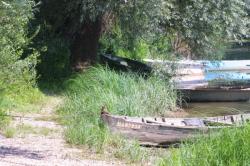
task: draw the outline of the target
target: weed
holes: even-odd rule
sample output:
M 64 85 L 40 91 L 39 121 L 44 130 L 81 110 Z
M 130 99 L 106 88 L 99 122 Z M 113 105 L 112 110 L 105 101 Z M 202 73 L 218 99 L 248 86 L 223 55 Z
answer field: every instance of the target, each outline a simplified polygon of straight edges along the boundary
M 35 130 L 33 126 L 25 124 L 19 124 L 21 125 L 17 125 L 15 128 L 16 132 L 16 135 L 23 137 L 28 134 L 34 134 L 35 132 Z
M 26 134 L 31 134 L 40 135 L 47 136 L 55 130 L 49 128 L 43 127 L 35 127 L 31 125 L 26 124 L 22 124 L 17 126 L 16 125 L 15 131 L 16 129 L 16 135 L 23 136 L 28 135 Z
M 43 116 L 35 118 L 35 120 L 40 121 L 58 121 L 60 118 L 55 115 L 52 115 L 48 116 Z
M 6 138 L 13 138 L 16 134 L 16 129 L 12 127 L 6 127 L 8 128 L 4 129 L 3 134 Z
M 116 158 L 125 160 L 129 161 L 133 163 L 134 162 L 138 162 L 138 161 L 142 162 L 147 159 L 147 158 L 149 154 L 141 147 L 140 147 L 139 143 L 135 141 L 129 142 L 122 139 L 121 138 L 119 144 L 118 148 L 114 148 L 114 149 L 113 153 Z
M 44 136 L 48 136 L 52 131 L 53 133 L 53 130 L 49 128 L 43 127 L 41 127 L 38 132 L 40 132 L 38 133 Z
M 35 134 L 47 136 L 48 135 L 52 132 L 52 129 L 51 129 L 44 127 L 34 127 L 30 125 L 25 124 L 19 125 L 18 126 L 14 127 L 9 126 L 2 130 L 3 134 L 6 138 L 12 138 L 17 135 L 18 136 L 24 136 L 28 134 Z

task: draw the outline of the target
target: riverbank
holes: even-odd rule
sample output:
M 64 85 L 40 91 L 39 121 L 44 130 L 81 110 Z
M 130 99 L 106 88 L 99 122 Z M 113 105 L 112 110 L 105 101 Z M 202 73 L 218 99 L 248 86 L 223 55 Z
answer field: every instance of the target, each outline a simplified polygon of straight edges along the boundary
M 43 89 L 48 95 L 56 91 L 60 91 L 59 98 L 64 98 L 63 102 L 56 102 L 55 106 L 61 105 L 58 107 L 49 107 L 36 104 L 36 108 L 48 111 L 46 112 L 23 112 L 21 118 L 14 119 L 13 123 L 19 124 L 16 128 L 10 127 L 4 135 L 11 138 L 2 138 L 0 142 L 2 141 L 0 151 L 3 155 L 3 162 L 10 162 L 15 158 L 16 162 L 25 163 L 33 162 L 39 165 L 37 160 L 50 164 L 49 161 L 56 163 L 66 164 L 72 162 L 74 166 L 78 164 L 93 165 L 141 165 L 170 164 L 164 160 L 173 161 L 177 153 L 178 163 L 182 151 L 189 149 L 193 145 L 199 147 L 199 141 L 189 142 L 184 142 L 180 145 L 181 149 L 158 149 L 141 147 L 138 142 L 124 139 L 125 138 L 110 133 L 100 120 L 100 108 L 105 105 L 112 114 L 134 116 L 154 116 L 177 117 L 196 117 L 213 116 L 242 113 L 248 109 L 248 103 L 244 103 L 244 107 L 241 112 L 239 110 L 242 103 L 211 103 L 202 105 L 201 103 L 191 103 L 182 110 L 176 111 L 177 99 L 176 92 L 171 84 L 162 81 L 153 77 L 145 79 L 129 73 L 119 73 L 100 67 L 91 69 L 85 73 L 73 76 L 65 82 L 60 82 L 60 89 L 58 85 L 48 84 L 51 89 Z M 15 150 L 26 151 L 23 155 L 17 155 Z M 200 141 L 207 141 L 206 138 L 201 138 Z M 221 139 L 220 133 L 216 139 Z M 210 148 L 213 146 L 203 143 Z M 30 158 L 29 153 L 35 154 Z M 36 145 L 32 143 L 39 141 Z M 38 155 L 38 158 L 31 158 Z M 24 118 L 28 116 L 32 119 Z M 182 149 L 184 145 L 186 149 Z
M 56 114 L 56 110 L 63 104 L 63 99 L 58 96 L 44 96 L 48 99 L 44 104 L 40 105 L 40 109 L 35 112 L 18 112 L 12 113 L 13 119 L 3 133 L 0 139 L 0 165 L 6 165 L 17 166 L 22 165 L 29 166 L 60 165 L 74 166 L 87 165 L 106 166 L 117 165 L 125 165 L 120 162 L 116 160 L 116 164 L 112 161 L 106 161 L 99 159 L 89 157 L 92 155 L 82 155 L 85 153 L 83 149 L 70 146 L 64 139 L 64 133 L 65 127 L 60 125 L 57 121 L 58 118 Z

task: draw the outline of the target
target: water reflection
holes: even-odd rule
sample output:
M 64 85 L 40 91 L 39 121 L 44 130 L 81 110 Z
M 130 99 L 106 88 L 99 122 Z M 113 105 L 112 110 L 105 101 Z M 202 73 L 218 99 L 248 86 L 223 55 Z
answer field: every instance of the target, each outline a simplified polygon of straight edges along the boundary
M 183 106 L 184 110 L 188 113 L 188 117 L 198 117 L 213 116 L 228 115 L 233 114 L 250 113 L 250 102 L 210 102 L 206 103 L 188 103 Z
M 248 60 L 244 60 L 240 61 L 216 61 L 212 62 L 208 61 L 201 61 L 200 63 L 205 67 L 204 70 L 204 77 L 202 81 L 206 82 L 211 81 L 216 81 L 218 80 L 225 81 L 226 84 L 229 81 L 239 81 L 240 84 L 246 83 L 249 84 L 250 78 L 250 61 Z M 250 102 L 209 102 L 207 103 L 188 103 L 184 105 L 184 110 L 188 113 L 187 117 L 194 117 L 215 116 L 235 114 L 246 113 L 250 113 Z M 196 85 L 199 80 L 195 79 L 193 79 L 193 81 L 197 81 L 191 85 Z M 194 77 L 190 77 L 190 79 L 192 78 Z

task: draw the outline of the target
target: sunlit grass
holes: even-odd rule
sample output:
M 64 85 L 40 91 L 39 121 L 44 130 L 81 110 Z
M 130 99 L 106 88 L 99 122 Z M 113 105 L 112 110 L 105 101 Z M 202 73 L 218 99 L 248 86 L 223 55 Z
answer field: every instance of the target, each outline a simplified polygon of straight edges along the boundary
M 2 131 L 4 132 L 2 132 L 5 137 L 8 138 L 13 138 L 16 134 L 16 129 L 12 127 L 7 127 Z
M 47 135 L 50 133 L 45 129 L 35 129 L 34 130 L 32 126 L 23 125 L 13 126 L 12 121 L 13 116 L 18 115 L 22 116 L 23 115 L 27 113 L 37 113 L 41 111 L 41 109 L 45 103 L 50 99 L 44 95 L 39 89 L 35 88 L 29 88 L 27 89 L 19 89 L 19 94 L 14 91 L 9 90 L 2 94 L 2 95 L 0 99 L 0 134 L 4 135 L 5 137 L 10 138 L 14 137 L 18 135 L 24 135 L 31 132 L 31 130 L 34 135 L 36 132 L 40 132 L 43 135 Z
M 246 125 L 248 126 L 237 128 L 225 129 L 219 132 L 218 134 L 200 138 L 193 143 L 187 143 L 183 145 L 180 149 L 171 149 L 170 156 L 166 156 L 166 157 L 160 160 L 158 164 L 161 166 L 198 166 L 196 165 L 203 166 L 217 165 L 224 166 L 246 166 L 250 164 L 250 157 L 249 159 L 250 153 L 250 125 Z
M 176 93 L 172 86 L 166 82 L 153 77 L 146 79 L 140 77 L 133 74 L 123 73 L 118 73 L 102 67 L 93 68 L 83 74 L 78 75 L 69 80 L 66 84 L 67 93 L 66 96 L 67 99 L 64 107 L 59 110 L 63 122 L 67 127 L 65 134 L 66 139 L 69 143 L 86 145 L 98 152 L 103 152 L 108 149 L 116 158 L 129 158 L 129 160 L 134 162 L 142 160 L 146 158 L 146 154 L 137 143 L 131 144 L 122 139 L 118 136 L 112 136 L 100 119 L 100 108 L 105 105 L 112 114 L 135 116 L 163 116 L 169 111 L 176 109 Z
M 30 134 L 39 135 L 47 136 L 55 132 L 58 132 L 54 129 L 53 129 L 45 127 L 36 127 L 31 125 L 25 124 L 20 124 L 16 126 L 14 126 L 10 125 L 5 127 L 2 131 L 1 133 L 7 138 L 12 138 L 17 136 L 18 137 L 24 137 Z

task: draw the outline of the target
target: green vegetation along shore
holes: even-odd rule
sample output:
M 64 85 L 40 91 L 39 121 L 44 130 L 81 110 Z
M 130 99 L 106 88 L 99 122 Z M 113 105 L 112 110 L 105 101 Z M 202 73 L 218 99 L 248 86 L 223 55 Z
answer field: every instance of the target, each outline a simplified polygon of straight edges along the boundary
M 100 110 L 102 106 L 106 106 L 111 113 L 119 115 L 137 116 L 146 115 L 150 116 L 157 115 L 166 115 L 167 111 L 175 110 L 177 96 L 176 92 L 170 84 L 153 77 L 145 79 L 132 73 L 119 73 L 110 70 L 104 67 L 96 67 L 88 70 L 86 73 L 77 75 L 65 82 L 66 94 L 66 104 L 58 111 L 61 115 L 63 123 L 67 128 L 65 135 L 68 142 L 74 144 L 81 144 L 88 145 L 89 147 L 98 151 L 105 151 L 105 148 L 114 152 L 116 157 L 117 149 L 125 151 L 129 149 L 132 151 L 138 151 L 138 145 L 132 147 L 130 143 L 126 143 L 122 139 L 116 136 L 112 136 L 100 120 Z M 131 154 L 132 160 L 135 156 Z M 142 155 L 145 153 L 139 154 L 136 155 Z M 122 155 L 119 157 L 126 157 Z
M 161 166 L 194 166 L 198 165 L 203 166 L 217 165 L 226 166 L 226 165 L 233 166 L 245 166 L 249 165 L 250 161 L 249 157 L 250 153 L 250 139 L 249 141 L 250 133 L 250 126 L 249 124 L 244 127 L 225 129 L 214 135 L 210 135 L 207 137 L 202 137 L 198 139 L 193 142 L 187 142 L 183 144 L 180 148 L 176 149 L 170 149 L 170 155 L 160 160 L 158 164 Z
M 173 86 L 168 80 L 153 76 L 146 79 L 132 73 L 117 72 L 98 65 L 100 58 L 99 54 L 113 54 L 139 60 L 149 57 L 171 59 L 175 60 L 188 58 L 201 59 L 221 59 L 228 47 L 228 41 L 235 41 L 246 40 L 249 30 L 249 3 L 245 3 L 245 0 L 197 0 L 175 1 L 152 0 L 122 1 L 112 0 L 106 1 L 90 0 L 92 1 L 80 0 L 69 1 L 51 0 L 0 0 L 0 118 L 0 134 L 2 134 L 12 120 L 11 115 L 17 113 L 31 112 L 35 113 L 51 95 L 58 95 L 64 99 L 63 103 L 57 112 L 60 124 L 65 126 L 65 139 L 69 144 L 87 148 L 92 155 L 101 154 L 131 163 L 154 165 L 157 159 L 159 165 L 249 165 L 249 151 L 250 143 L 247 138 L 249 137 L 249 126 L 222 131 L 218 134 L 199 139 L 193 142 L 184 142 L 178 149 L 151 149 L 139 146 L 136 140 L 127 140 L 117 135 L 113 135 L 100 120 L 100 108 L 105 105 L 112 114 L 134 116 L 166 116 L 169 111 L 175 111 L 178 106 L 180 100 Z M 7 137 L 12 137 L 14 132 L 9 129 Z

